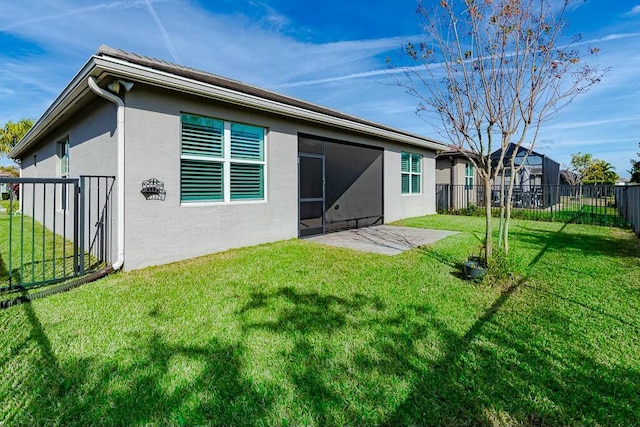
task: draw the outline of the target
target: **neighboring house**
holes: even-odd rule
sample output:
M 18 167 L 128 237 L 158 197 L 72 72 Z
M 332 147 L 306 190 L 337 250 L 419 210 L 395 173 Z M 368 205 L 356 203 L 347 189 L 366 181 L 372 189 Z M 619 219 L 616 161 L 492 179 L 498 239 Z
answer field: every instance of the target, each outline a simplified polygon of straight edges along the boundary
M 483 191 L 478 191 L 478 186 L 482 184 L 479 178 L 477 169 L 469 158 L 473 153 L 464 153 L 458 150 L 453 147 L 449 146 L 447 150 L 439 153 L 436 159 L 436 165 L 437 203 L 439 209 L 456 209 L 467 208 L 470 204 L 479 205 L 483 203 L 479 198 Z
M 532 207 L 547 208 L 559 203 L 560 194 L 557 187 L 560 183 L 560 164 L 543 154 L 532 151 L 529 154 L 527 149 L 523 147 L 518 147 L 512 142 L 507 148 L 503 161 L 503 167 L 493 185 L 500 186 L 507 186 L 512 172 L 510 165 L 511 157 L 515 159 L 516 168 L 523 166 L 516 172 L 513 204 L 516 207 Z M 491 154 L 493 169 L 499 166 L 502 148 Z
M 113 175 L 116 183 L 111 206 L 116 213 L 113 231 L 118 237 L 112 249 L 127 270 L 176 261 L 237 247 L 394 221 L 403 218 L 435 213 L 436 152 L 448 148 L 439 142 L 256 87 L 186 67 L 103 46 L 88 61 L 9 156 L 20 161 L 23 177 L 74 177 L 82 175 Z M 146 197 L 140 190 L 152 177 L 165 187 L 162 197 Z M 41 212 L 40 208 L 28 209 L 29 197 L 24 194 L 25 212 Z M 44 203 L 33 197 L 36 204 L 52 205 L 50 194 Z
M 448 149 L 439 153 L 436 159 L 436 184 L 462 185 L 472 187 L 480 184 L 478 177 L 477 171 L 469 157 L 475 155 L 472 153 L 463 153 L 449 146 Z
M 0 183 L 0 200 L 8 200 L 9 198 L 11 189 L 9 184 L 4 183 Z M 10 172 L 0 171 L 0 178 L 12 178 L 13 176 Z

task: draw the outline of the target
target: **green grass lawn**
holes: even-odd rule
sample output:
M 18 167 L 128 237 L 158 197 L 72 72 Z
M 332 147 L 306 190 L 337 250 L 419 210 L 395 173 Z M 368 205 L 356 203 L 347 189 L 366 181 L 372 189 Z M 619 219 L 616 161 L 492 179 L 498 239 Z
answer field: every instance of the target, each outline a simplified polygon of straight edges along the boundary
M 581 205 L 574 201 L 565 202 L 570 198 L 566 197 L 562 197 L 563 202 L 551 208 L 544 209 L 536 208 L 513 208 L 511 212 L 511 218 L 523 220 L 548 221 L 566 223 L 598 225 L 625 228 L 630 228 L 630 226 L 621 216 L 617 208 L 604 205 L 604 200 L 599 200 L 595 202 L 591 199 L 586 200 L 587 203 Z M 484 207 L 473 205 L 469 209 L 465 208 L 455 209 L 442 212 L 455 215 L 474 216 L 484 216 L 485 212 Z M 496 218 L 500 216 L 500 208 L 492 208 L 492 216 Z
M 69 277 L 73 275 L 73 243 L 60 236 L 52 233 L 30 217 L 17 214 L 10 216 L 6 211 L 0 213 L 0 288 L 5 288 L 11 285 L 15 286 L 24 283 L 48 283 L 64 277 Z M 86 267 L 94 260 L 88 255 L 85 259 Z M 9 201 L 3 201 L 1 205 L 6 209 Z
M 461 231 L 427 248 L 417 248 L 395 257 L 363 253 L 294 240 L 230 251 L 179 263 L 114 275 L 72 291 L 0 311 L 0 424 L 13 425 L 612 425 L 639 425 L 640 413 L 640 241 L 626 230 L 570 224 L 514 220 L 512 239 L 516 269 L 523 279 L 508 289 L 460 280 L 459 263 L 478 248 L 483 218 L 438 215 L 402 221 L 405 225 Z

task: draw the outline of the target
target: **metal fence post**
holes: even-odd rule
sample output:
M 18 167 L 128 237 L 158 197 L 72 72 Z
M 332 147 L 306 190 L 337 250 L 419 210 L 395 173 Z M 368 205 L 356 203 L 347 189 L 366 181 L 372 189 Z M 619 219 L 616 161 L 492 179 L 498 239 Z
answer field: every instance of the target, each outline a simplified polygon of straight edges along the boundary
M 79 272 L 81 276 L 85 274 L 85 219 L 84 215 L 85 209 L 85 197 L 86 189 L 85 185 L 86 183 L 84 177 L 80 177 L 78 181 L 78 187 L 79 199 L 80 200 L 76 199 L 76 211 L 79 216 L 78 230 L 79 234 L 79 241 L 75 241 L 79 244 L 80 258 L 80 268 Z
M 73 191 L 74 208 L 74 223 L 73 230 L 74 240 L 73 249 L 74 271 L 74 275 L 81 274 L 79 263 L 79 257 L 80 257 L 78 244 L 79 228 L 79 208 L 78 204 L 79 198 L 79 184 L 78 180 L 74 180 L 73 186 L 74 192 Z

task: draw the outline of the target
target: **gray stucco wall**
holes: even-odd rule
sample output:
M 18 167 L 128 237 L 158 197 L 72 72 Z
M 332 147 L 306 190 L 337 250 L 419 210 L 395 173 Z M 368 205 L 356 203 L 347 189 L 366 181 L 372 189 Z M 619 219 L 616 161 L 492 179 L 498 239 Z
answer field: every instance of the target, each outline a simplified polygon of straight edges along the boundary
M 27 178 L 60 178 L 60 162 L 56 144 L 69 137 L 69 177 L 76 178 L 82 175 L 93 175 L 114 176 L 116 172 L 116 139 L 115 135 L 116 119 L 116 110 L 115 105 L 93 99 L 82 111 L 60 125 L 46 135 L 40 145 L 21 159 L 21 176 Z M 34 186 L 25 184 L 22 191 L 22 208 L 25 215 L 32 216 L 49 229 L 53 230 L 55 216 L 55 233 L 66 236 L 68 240 L 72 238 L 74 219 L 72 204 L 66 212 L 62 210 L 60 202 L 61 188 L 60 183 L 55 187 L 51 184 Z M 96 199 L 92 205 L 92 215 L 90 227 L 95 227 L 98 208 Z M 115 236 L 116 230 L 115 214 L 111 219 L 111 231 Z M 115 245 L 112 249 L 111 259 L 115 258 Z M 114 186 L 113 201 L 117 197 Z M 115 202 L 110 209 L 115 213 Z M 69 197 L 73 188 L 69 186 Z M 89 208 L 87 203 L 87 213 Z
M 125 268 L 129 270 L 186 259 L 232 248 L 297 237 L 298 229 L 297 143 L 299 133 L 307 134 L 385 148 L 384 157 L 384 213 L 386 222 L 408 217 L 435 213 L 435 152 L 368 137 L 347 131 L 302 122 L 180 94 L 165 92 L 136 83 L 133 90 L 126 95 L 126 177 Z M 180 202 L 180 112 L 185 112 L 268 128 L 266 147 L 266 201 L 248 202 L 185 204 Z M 422 195 L 401 195 L 401 151 L 408 151 L 423 154 Z M 146 200 L 140 192 L 142 181 L 154 177 L 165 183 L 166 199 L 162 201 Z
M 435 213 L 435 152 L 371 137 L 350 131 L 287 118 L 191 96 L 160 90 L 137 82 L 132 91 L 125 94 L 125 269 L 129 270 L 181 260 L 238 247 L 298 237 L 298 134 L 304 134 L 364 145 L 384 148 L 383 158 L 384 220 L 390 222 L 403 218 Z M 223 203 L 180 203 L 180 116 L 183 112 L 263 127 L 268 130 L 265 151 L 265 200 Z M 116 105 L 90 94 L 90 102 L 72 117 L 47 134 L 37 149 L 22 158 L 22 177 L 59 177 L 60 165 L 56 143 L 68 137 L 70 145 L 69 176 L 92 175 L 115 175 L 117 158 L 116 141 Z M 401 155 L 403 151 L 422 154 L 422 193 L 414 195 L 401 195 Z M 53 210 L 53 190 L 44 195 L 37 193 L 34 207 L 28 193 L 23 194 L 24 212 L 33 213 L 37 221 L 44 222 L 40 211 L 56 217 L 56 232 L 62 234 L 63 212 L 58 209 Z M 165 201 L 146 200 L 140 191 L 142 180 L 156 178 L 164 182 L 166 193 Z M 115 186 L 112 193 L 111 218 L 111 260 L 115 260 L 117 194 Z M 72 234 L 73 215 L 67 212 L 67 236 Z M 50 217 L 44 217 L 45 225 L 50 228 L 53 222 Z
M 469 160 L 458 157 L 452 157 L 442 156 L 437 159 L 436 183 L 440 184 L 465 185 L 465 166 L 471 162 Z
M 436 160 L 436 184 L 451 184 L 451 165 L 452 163 L 450 158 L 446 157 L 438 157 Z
M 478 187 L 481 183 L 478 176 L 477 168 L 474 168 L 474 187 L 471 189 L 465 189 L 465 169 L 467 164 L 472 164 L 470 160 L 462 157 L 450 157 L 445 155 L 437 158 L 436 163 L 436 184 L 449 184 L 453 186 L 448 189 L 448 208 L 455 209 L 465 208 L 470 204 L 479 205 L 483 202 L 479 196 L 483 193 L 478 191 Z

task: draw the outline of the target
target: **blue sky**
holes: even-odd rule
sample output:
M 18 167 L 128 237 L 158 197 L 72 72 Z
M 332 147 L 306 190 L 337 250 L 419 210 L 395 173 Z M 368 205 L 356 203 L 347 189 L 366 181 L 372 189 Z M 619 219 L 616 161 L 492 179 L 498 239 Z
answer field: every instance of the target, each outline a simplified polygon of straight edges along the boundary
M 418 39 L 420 32 L 415 0 L 325 0 L 321 2 L 301 2 L 289 0 L 55 0 L 0 0 L 0 123 L 25 117 L 37 119 L 92 54 L 103 44 L 197 68 L 260 86 L 388 125 L 438 139 L 442 139 L 430 125 L 415 115 L 416 100 L 393 85 L 385 70 L 385 56 L 398 57 L 401 43 Z M 602 51 L 593 61 L 611 69 L 601 84 L 577 99 L 544 127 L 535 148 L 561 163 L 569 163 L 571 152 L 588 152 L 613 164 L 620 175 L 628 177 L 629 159 L 636 156 L 640 137 L 640 0 L 589 0 L 570 11 L 570 34 L 579 33 Z

